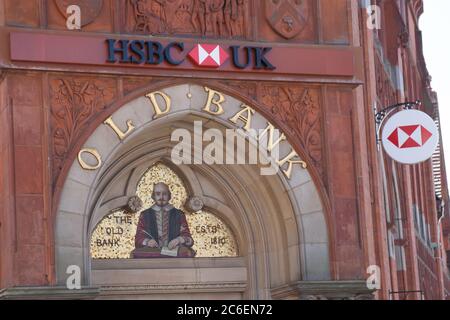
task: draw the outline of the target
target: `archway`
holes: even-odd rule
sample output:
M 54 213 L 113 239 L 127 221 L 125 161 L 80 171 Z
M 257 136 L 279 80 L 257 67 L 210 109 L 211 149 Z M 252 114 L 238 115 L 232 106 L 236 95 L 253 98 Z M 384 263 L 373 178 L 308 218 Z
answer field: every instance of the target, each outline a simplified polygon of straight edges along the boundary
M 101 286 L 109 289 L 112 296 L 161 297 L 165 295 L 177 297 L 183 294 L 198 298 L 212 297 L 263 299 L 271 298 L 274 289 L 303 280 L 330 280 L 329 243 L 325 215 L 318 191 L 308 171 L 296 164 L 288 176 L 288 163 L 275 176 L 261 176 L 259 166 L 245 165 L 186 165 L 172 166 L 184 179 L 189 193 L 202 199 L 206 207 L 218 213 L 234 231 L 239 248 L 239 257 L 218 259 L 196 258 L 191 260 L 151 261 L 92 261 L 89 247 L 91 234 L 99 222 L 114 209 L 124 206 L 131 195 L 135 193 L 137 183 L 147 169 L 160 161 L 171 165 L 171 151 L 175 145 L 170 138 L 174 128 L 184 128 L 196 136 L 192 125 L 193 121 L 202 121 L 205 127 L 223 130 L 227 128 L 241 128 L 246 124 L 241 121 L 230 122 L 246 105 L 228 95 L 213 96 L 213 101 L 220 102 L 224 112 L 219 114 L 215 106 L 205 113 L 205 104 L 211 100 L 211 89 L 187 84 L 164 89 L 154 96 L 154 101 L 146 97 L 137 98 L 122 107 L 109 118 L 126 133 L 126 122 L 132 119 L 133 129 L 121 140 L 109 124 L 99 126 L 84 145 L 84 149 L 95 150 L 101 157 L 101 166 L 95 170 L 83 170 L 78 160 L 73 163 L 64 185 L 57 214 L 55 242 L 57 277 L 58 283 L 64 284 L 67 277 L 66 270 L 69 265 L 79 265 L 83 271 L 83 284 Z M 264 130 L 270 122 L 257 112 L 252 115 L 252 128 Z M 155 104 L 164 105 L 166 96 L 170 98 L 171 110 L 165 114 L 156 112 Z M 279 144 L 282 158 L 291 153 L 293 149 L 287 140 Z M 96 163 L 95 159 L 84 158 L 86 162 Z

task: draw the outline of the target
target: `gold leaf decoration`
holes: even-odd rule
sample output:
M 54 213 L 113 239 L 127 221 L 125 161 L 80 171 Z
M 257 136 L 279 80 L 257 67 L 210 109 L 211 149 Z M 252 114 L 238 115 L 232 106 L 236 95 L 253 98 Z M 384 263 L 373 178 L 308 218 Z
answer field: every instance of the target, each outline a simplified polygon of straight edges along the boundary
M 187 200 L 188 196 L 185 185 L 178 175 L 168 167 L 162 164 L 156 164 L 145 173 L 137 185 L 136 195 L 143 201 L 143 209 L 136 214 L 131 215 L 124 211 L 119 209 L 108 215 L 99 223 L 92 234 L 90 245 L 91 251 L 91 257 L 94 259 L 130 259 L 130 254 L 135 248 L 134 240 L 140 213 L 154 205 L 154 201 L 151 198 L 153 188 L 156 183 L 163 182 L 168 185 L 172 194 L 171 204 L 175 207 L 186 212 L 183 207 Z M 200 211 L 194 214 L 190 214 L 186 215 L 190 230 L 195 243 L 193 248 L 197 253 L 197 257 L 233 257 L 238 255 L 237 245 L 232 232 L 228 226 L 220 219 L 211 213 L 204 211 Z

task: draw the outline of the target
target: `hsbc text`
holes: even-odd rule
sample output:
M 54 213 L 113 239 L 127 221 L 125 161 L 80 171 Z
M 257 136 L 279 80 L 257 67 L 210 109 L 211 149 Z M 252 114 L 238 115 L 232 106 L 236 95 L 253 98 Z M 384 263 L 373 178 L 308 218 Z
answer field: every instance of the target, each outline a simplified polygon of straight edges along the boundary
M 243 69 L 252 68 L 256 70 L 275 70 L 276 68 L 270 61 L 268 55 L 272 48 L 270 47 L 255 47 L 247 46 L 243 47 L 237 46 L 223 47 L 219 45 L 203 44 L 198 44 L 193 47 L 189 44 L 190 48 L 186 48 L 185 43 L 181 42 L 173 42 L 165 44 L 156 41 L 107 39 L 108 58 L 107 62 L 112 63 L 123 63 L 140 64 L 159 65 L 165 62 L 170 65 L 177 66 L 183 64 L 188 57 L 193 64 L 199 67 L 210 67 L 219 68 L 231 58 L 231 63 L 238 69 Z

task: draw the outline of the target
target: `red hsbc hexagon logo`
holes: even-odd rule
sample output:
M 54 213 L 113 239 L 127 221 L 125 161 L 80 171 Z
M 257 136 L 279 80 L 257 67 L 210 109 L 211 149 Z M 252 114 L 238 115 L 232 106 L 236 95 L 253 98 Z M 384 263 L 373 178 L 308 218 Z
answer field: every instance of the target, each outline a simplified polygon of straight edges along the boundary
M 219 45 L 203 44 L 199 44 L 194 47 L 194 49 L 189 53 L 189 57 L 199 66 L 204 67 L 217 68 L 224 64 L 229 58 L 228 53 Z
M 392 134 L 387 138 L 391 142 L 396 146 L 401 149 L 415 148 L 419 148 L 425 145 L 429 141 L 432 136 L 431 132 L 421 125 L 412 125 L 410 126 L 403 126 L 399 127 L 392 132 Z
M 437 148 L 440 137 L 437 126 L 433 119 L 425 113 L 417 110 L 406 110 L 396 114 L 386 121 L 382 134 L 382 140 L 384 149 L 391 158 L 400 163 L 405 164 L 416 164 L 426 161 L 431 158 Z

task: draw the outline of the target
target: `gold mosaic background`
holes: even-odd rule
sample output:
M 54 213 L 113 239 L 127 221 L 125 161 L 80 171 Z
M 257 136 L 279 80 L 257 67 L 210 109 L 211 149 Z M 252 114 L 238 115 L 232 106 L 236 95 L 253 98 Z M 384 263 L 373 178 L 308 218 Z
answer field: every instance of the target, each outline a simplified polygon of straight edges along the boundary
M 143 210 L 135 214 L 127 214 L 122 210 L 118 210 L 110 214 L 103 219 L 95 229 L 92 235 L 90 245 L 92 258 L 97 259 L 126 259 L 130 258 L 130 254 L 135 248 L 134 243 L 134 239 L 139 218 L 141 212 L 152 206 L 154 202 L 151 198 L 154 184 L 163 182 L 169 185 L 172 194 L 171 205 L 182 210 L 186 213 L 183 207 L 188 198 L 186 189 L 182 181 L 173 170 L 162 164 L 157 164 L 151 168 L 144 174 L 137 187 L 136 195 L 140 197 L 144 203 Z M 186 215 L 190 230 L 195 243 L 193 248 L 197 253 L 197 257 L 233 257 L 238 255 L 237 245 L 234 237 L 231 231 L 224 222 L 214 215 L 205 211 L 201 211 L 196 213 Z
M 238 256 L 236 241 L 231 231 L 226 224 L 214 215 L 204 211 L 199 212 L 191 215 L 187 215 L 187 219 L 195 245 L 193 247 L 197 253 L 196 257 L 234 257 Z

